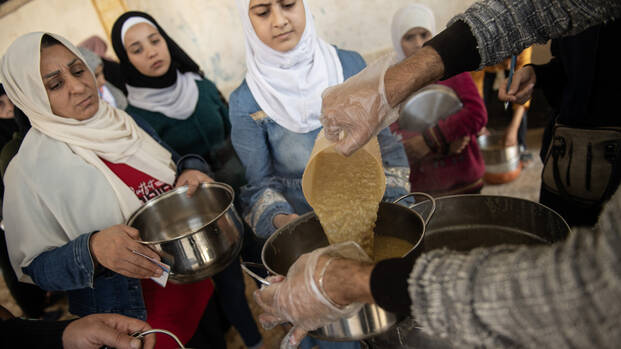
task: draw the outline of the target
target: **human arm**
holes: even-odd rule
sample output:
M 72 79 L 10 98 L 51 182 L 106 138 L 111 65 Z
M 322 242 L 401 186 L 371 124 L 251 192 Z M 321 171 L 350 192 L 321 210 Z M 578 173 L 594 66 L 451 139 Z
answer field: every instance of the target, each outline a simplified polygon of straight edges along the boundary
M 518 143 L 517 135 L 518 135 L 520 125 L 523 119 L 524 115 L 526 111 L 526 107 L 522 105 L 517 104 L 513 106 L 513 114 L 512 119 L 509 125 L 505 130 L 503 136 L 503 143 L 505 147 L 516 146 Z
M 116 314 L 93 314 L 74 321 L 68 324 L 62 335 L 63 349 L 98 349 L 104 346 L 120 349 L 153 349 L 155 345 L 155 335 L 153 334 L 146 336 L 141 340 L 130 336 L 138 332 L 143 332 L 152 328 L 146 322 L 136 319 Z
M 575 34 L 591 26 L 621 16 L 621 2 L 604 0 L 587 1 L 557 0 L 553 1 L 539 0 L 526 1 L 518 0 L 486 0 L 474 4 L 464 13 L 453 19 L 447 28 L 425 44 L 425 47 L 400 63 L 378 74 L 371 74 L 377 79 L 375 84 L 346 82 L 327 91 L 322 105 L 322 122 L 327 131 L 326 138 L 336 143 L 336 150 L 347 155 L 364 145 L 373 136 L 397 119 L 391 109 L 420 88 L 443 77 L 447 78 L 465 71 L 470 71 L 494 64 L 511 55 L 537 42 L 543 43 L 552 38 Z M 338 139 L 344 131 L 345 137 Z
M 75 320 L 63 321 L 30 320 L 14 318 L 0 322 L 0 346 L 4 348 L 13 348 L 22 347 L 36 349 L 40 348 L 53 349 L 57 348 L 72 349 L 76 348 L 97 349 L 105 345 L 120 349 L 153 349 L 156 340 L 153 335 L 147 336 L 144 341 L 144 345 L 137 339 L 130 337 L 129 334 L 139 331 L 141 332 L 150 328 L 148 324 L 139 320 L 115 314 L 96 314 Z
M 621 248 L 621 237 L 619 233 L 621 204 L 621 192 L 617 192 L 606 206 L 595 229 L 577 229 L 564 241 L 545 246 L 503 246 L 476 249 L 468 253 L 453 252 L 445 249 L 428 252 L 417 259 L 413 269 L 407 267 L 406 260 L 392 260 L 381 262 L 371 270 L 360 268 L 361 263 L 354 261 L 343 261 L 351 266 L 339 268 L 349 272 L 338 279 L 332 277 L 340 272 L 330 265 L 325 272 L 324 289 L 328 298 L 339 304 L 364 301 L 370 303 L 369 297 L 390 311 L 409 306 L 412 316 L 427 334 L 449 339 L 457 346 L 510 347 L 616 347 L 621 336 L 618 330 L 621 311 L 621 272 L 618 261 Z M 382 272 L 377 272 L 382 264 L 389 267 Z M 380 282 L 373 282 L 374 275 L 378 275 Z M 356 292 L 347 294 L 353 285 Z
M 260 123 L 262 120 L 255 120 L 246 106 L 247 101 L 253 98 L 245 84 L 231 95 L 229 112 L 232 127 L 231 136 L 232 144 L 246 171 L 247 184 L 241 188 L 240 193 L 243 209 L 243 217 L 259 237 L 268 238 L 277 228 L 276 223 L 283 224 L 290 220 L 292 216 L 282 217 L 286 215 L 293 215 L 295 211 L 282 194 L 283 185 L 274 179 L 274 172 L 266 132 Z
M 93 287 L 93 280 L 100 266 L 129 277 L 140 278 L 156 277 L 162 274 L 161 269 L 142 257 L 133 253 L 133 249 L 159 261 L 159 256 L 147 247 L 137 242 L 139 238 L 138 231 L 125 225 L 118 225 L 96 232 L 82 235 L 62 245 L 39 254 L 23 271 L 41 288 L 52 291 L 62 291 Z

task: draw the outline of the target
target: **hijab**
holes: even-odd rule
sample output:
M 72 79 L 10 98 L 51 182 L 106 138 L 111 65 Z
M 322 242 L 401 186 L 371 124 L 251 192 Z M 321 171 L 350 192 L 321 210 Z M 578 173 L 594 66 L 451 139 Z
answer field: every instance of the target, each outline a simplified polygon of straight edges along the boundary
M 24 35 L 15 40 L 6 52 L 0 64 L 0 78 L 8 95 L 17 107 L 27 115 L 33 128 L 51 138 L 66 144 L 72 152 L 101 172 L 112 188 L 118 200 L 122 214 L 126 219 L 142 204 L 132 190 L 119 179 L 104 163 L 101 159 L 116 163 L 124 163 L 164 182 L 173 183 L 175 178 L 175 167 L 170 153 L 140 128 L 128 114 L 99 100 L 99 110 L 90 118 L 82 121 L 56 115 L 52 112 L 45 87 L 41 78 L 40 63 L 41 41 L 44 35 L 48 35 L 58 41 L 83 61 L 85 61 L 78 49 L 63 37 L 50 33 L 36 32 Z
M 100 98 L 112 106 L 116 108 L 124 110 L 127 106 L 127 99 L 120 90 L 106 81 L 104 85 L 98 88 Z M 92 51 L 84 47 L 80 46 L 78 49 L 84 58 L 87 65 L 91 71 L 95 72 L 98 67 L 103 64 L 102 58 Z
M 102 58 L 107 58 L 105 54 L 107 50 L 107 43 L 103 39 L 96 35 L 94 35 L 81 42 L 78 46 L 80 48 L 85 48 L 93 52 L 97 55 Z
M 259 39 L 255 32 L 249 16 L 249 8 L 250 0 L 237 0 L 245 35 L 246 59 L 247 70 L 246 81 L 251 92 L 260 107 L 270 118 L 283 127 L 295 133 L 306 133 L 321 127 L 319 119 L 321 110 L 322 98 L 321 94 L 326 88 L 343 82 L 343 70 L 336 49 L 317 36 L 315 28 L 313 17 L 306 3 L 300 0 L 305 8 L 306 24 L 299 43 L 292 50 L 283 53 L 270 48 Z
M 401 43 L 402 37 L 411 29 L 417 27 L 421 27 L 431 32 L 433 37 L 436 33 L 436 26 L 434 13 L 430 8 L 422 4 L 412 4 L 401 8 L 397 11 L 393 17 L 391 29 L 392 40 L 394 48 L 397 53 L 399 61 L 405 59 L 405 54 L 402 48 Z
M 183 120 L 191 116 L 195 110 L 199 96 L 198 87 L 195 81 L 202 79 L 203 74 L 199 67 L 167 34 L 151 16 L 145 13 L 136 11 L 130 11 L 120 16 L 113 25 L 111 36 L 114 50 L 120 61 L 122 72 L 125 76 L 129 103 L 138 108 L 161 113 L 171 118 Z M 140 23 L 146 23 L 156 28 L 166 42 L 171 58 L 171 66 L 163 76 L 157 77 L 149 77 L 139 72 L 129 60 L 124 44 L 125 34 L 131 27 Z

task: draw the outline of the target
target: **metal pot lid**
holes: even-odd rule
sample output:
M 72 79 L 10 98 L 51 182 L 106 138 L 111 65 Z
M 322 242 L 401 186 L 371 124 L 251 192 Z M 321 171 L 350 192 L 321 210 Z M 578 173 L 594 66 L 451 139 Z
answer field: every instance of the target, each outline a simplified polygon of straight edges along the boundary
M 416 132 L 421 132 L 435 125 L 440 121 L 454 114 L 463 108 L 463 104 L 454 90 L 446 86 L 437 84 L 432 84 L 421 89 L 406 99 L 400 110 L 399 125 L 401 129 Z

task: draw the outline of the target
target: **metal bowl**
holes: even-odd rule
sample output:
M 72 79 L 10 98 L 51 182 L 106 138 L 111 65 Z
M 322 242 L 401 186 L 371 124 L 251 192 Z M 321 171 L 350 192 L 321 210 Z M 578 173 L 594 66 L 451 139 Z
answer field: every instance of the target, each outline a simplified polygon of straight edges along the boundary
M 520 164 L 519 150 L 517 145 L 506 147 L 502 144 L 503 140 L 502 134 L 480 135 L 477 140 L 485 162 L 486 172 L 495 174 L 506 173 L 516 170 Z
M 416 132 L 421 132 L 435 125 L 441 120 L 445 119 L 462 109 L 463 105 L 455 91 L 447 86 L 436 84 L 432 84 L 421 89 L 406 99 L 401 108 L 398 122 L 401 129 Z
M 142 242 L 156 251 L 160 256 L 163 262 L 171 266 L 170 281 L 178 283 L 188 283 L 202 280 L 215 274 L 222 270 L 237 257 L 242 245 L 243 224 L 234 208 L 234 190 L 225 183 L 202 183 L 190 198 L 187 194 L 187 187 L 179 187 L 147 202 L 130 217 L 127 224 L 139 230 Z

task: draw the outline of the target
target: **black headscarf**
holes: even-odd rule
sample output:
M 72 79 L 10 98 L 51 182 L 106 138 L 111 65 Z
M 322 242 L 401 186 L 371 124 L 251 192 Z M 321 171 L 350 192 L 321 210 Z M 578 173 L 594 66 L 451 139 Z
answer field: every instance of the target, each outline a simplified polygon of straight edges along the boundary
M 9 119 L 0 119 L 0 150 L 6 143 L 12 139 L 14 133 L 18 130 L 18 126 L 14 118 Z M 5 95 L 6 93 L 1 83 L 0 86 L 0 96 Z M 14 106 L 14 114 L 17 114 L 18 109 Z
M 130 11 L 120 16 L 115 22 L 112 29 L 111 39 L 114 50 L 120 62 L 123 75 L 127 84 L 134 87 L 161 88 L 169 87 L 175 83 L 177 78 L 176 70 L 180 71 L 181 73 L 192 72 L 204 77 L 200 67 L 171 39 L 154 18 L 144 12 L 134 11 Z M 121 33 L 123 25 L 128 19 L 133 17 L 141 17 L 146 19 L 154 24 L 164 39 L 168 47 L 171 58 L 171 64 L 169 69 L 163 76 L 157 77 L 148 77 L 139 72 L 130 62 L 121 37 Z

